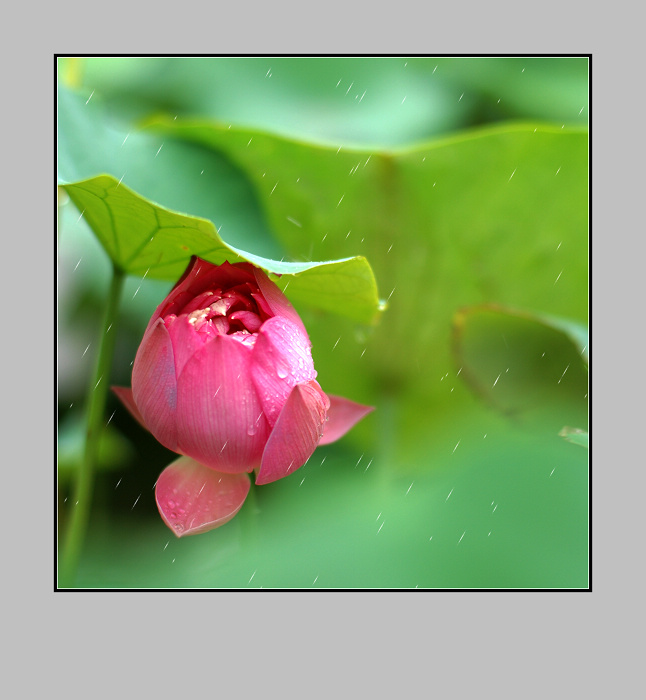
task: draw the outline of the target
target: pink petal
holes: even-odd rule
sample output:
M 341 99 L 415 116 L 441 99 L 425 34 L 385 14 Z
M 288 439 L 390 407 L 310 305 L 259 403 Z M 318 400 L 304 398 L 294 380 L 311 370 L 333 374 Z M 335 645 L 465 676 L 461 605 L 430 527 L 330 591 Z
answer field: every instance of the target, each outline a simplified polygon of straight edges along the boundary
M 307 335 L 302 333 L 299 326 L 282 317 L 274 317 L 267 320 L 258 332 L 252 358 L 251 371 L 253 380 L 270 425 L 273 426 L 294 386 L 314 380 L 316 375 L 311 354 L 310 343 Z
M 202 533 L 218 527 L 232 519 L 241 507 L 248 493 L 250 486 L 250 479 L 246 473 L 236 474 L 226 474 L 217 472 L 187 457 L 181 457 L 164 469 L 156 482 L 155 495 L 158 508 L 164 521 L 177 537 Z
M 366 415 L 375 409 L 374 407 L 363 405 L 341 397 L 332 395 L 328 395 L 330 402 L 330 406 L 327 413 L 328 420 L 325 424 L 322 438 L 319 444 L 321 445 L 328 444 L 335 441 L 341 437 L 347 432 L 360 420 Z
M 302 466 L 309 458 L 317 446 L 323 431 L 327 405 L 327 398 L 315 381 L 294 386 L 287 400 L 272 431 L 263 454 L 261 466 L 256 479 L 256 484 L 266 484 L 284 477 Z
M 287 319 L 299 327 L 303 335 L 307 338 L 307 333 L 304 325 L 299 315 L 287 298 L 276 284 L 259 268 L 253 268 L 256 280 L 262 294 L 274 316 L 280 316 Z
M 250 368 L 252 348 L 229 336 L 216 336 L 189 359 L 178 379 L 177 410 L 178 452 L 194 458 L 206 466 L 228 473 L 250 471 L 259 465 L 265 443 L 269 434 L 269 428 L 250 376 Z
M 231 321 L 240 321 L 249 332 L 253 333 L 257 332 L 261 325 L 261 321 L 257 314 L 250 311 L 241 310 L 233 312 L 229 317 Z
M 132 383 L 133 397 L 145 424 L 158 441 L 171 450 L 177 451 L 177 438 L 175 420 L 177 389 L 174 352 L 168 332 L 161 318 L 148 329 L 137 352 L 133 366 Z
M 187 316 L 183 315 L 175 318 L 166 319 L 165 324 L 167 331 L 171 341 L 174 355 L 175 376 L 179 377 L 186 363 L 192 356 L 197 351 L 205 344 L 211 340 L 216 333 L 211 324 L 203 324 L 204 330 L 201 332 L 197 330 L 194 324 L 190 322 Z
M 186 305 L 193 303 L 194 298 L 216 288 L 222 289 L 247 282 L 254 282 L 254 277 L 251 265 L 245 264 L 230 265 L 227 261 L 218 266 L 193 256 L 181 278 L 175 285 L 167 297 L 157 308 L 149 324 L 149 329 L 159 317 L 164 317 L 172 313 L 178 315 Z
M 111 389 L 129 411 L 134 418 L 140 423 L 143 428 L 148 429 L 142 416 L 134 401 L 132 390 L 132 388 L 112 386 Z

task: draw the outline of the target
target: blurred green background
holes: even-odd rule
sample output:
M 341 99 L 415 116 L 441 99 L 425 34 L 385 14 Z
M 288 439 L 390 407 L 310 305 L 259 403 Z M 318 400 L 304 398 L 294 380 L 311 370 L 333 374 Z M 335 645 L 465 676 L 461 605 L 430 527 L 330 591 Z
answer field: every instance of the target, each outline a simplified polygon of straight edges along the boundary
M 338 443 L 318 449 L 305 466 L 287 479 L 255 489 L 256 508 L 246 507 L 224 528 L 178 541 L 160 520 L 154 501 L 154 480 L 174 456 L 141 429 L 111 397 L 93 508 L 77 583 L 83 588 L 586 588 L 589 584 L 588 450 L 558 435 L 565 426 L 588 430 L 588 176 L 589 60 L 584 57 L 107 57 L 58 59 L 58 181 L 68 183 L 106 173 L 158 205 L 211 220 L 228 243 L 254 254 L 293 261 L 324 260 L 365 254 L 373 268 L 386 309 L 377 325 L 365 325 L 295 303 L 310 332 L 315 363 L 323 390 L 374 405 L 377 409 Z M 59 526 L 65 527 L 83 436 L 83 412 L 110 275 L 110 259 L 63 190 L 59 191 L 58 286 Z M 148 319 L 175 280 L 131 277 L 123 298 L 111 384 L 129 385 L 132 362 Z

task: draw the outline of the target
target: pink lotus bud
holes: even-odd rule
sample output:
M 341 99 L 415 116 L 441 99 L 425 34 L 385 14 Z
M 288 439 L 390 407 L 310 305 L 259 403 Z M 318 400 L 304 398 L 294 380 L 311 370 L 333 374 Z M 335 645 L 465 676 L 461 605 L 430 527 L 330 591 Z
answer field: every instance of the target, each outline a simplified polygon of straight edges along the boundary
M 267 484 L 290 474 L 304 464 L 318 445 L 334 441 L 373 409 L 339 397 L 328 397 L 316 381 L 309 338 L 300 317 L 280 290 L 263 271 L 248 263 L 214 265 L 193 257 L 185 273 L 152 316 L 133 364 L 132 389 L 114 388 L 117 394 L 140 422 L 166 447 L 190 459 L 179 460 L 165 470 L 157 489 L 157 502 L 165 521 L 178 535 L 203 532 L 226 522 L 240 508 L 248 490 L 246 473 L 257 469 L 256 484 Z M 212 498 L 222 482 L 216 474 L 240 475 L 234 489 L 229 477 L 226 498 Z M 201 495 L 208 482 L 209 501 Z

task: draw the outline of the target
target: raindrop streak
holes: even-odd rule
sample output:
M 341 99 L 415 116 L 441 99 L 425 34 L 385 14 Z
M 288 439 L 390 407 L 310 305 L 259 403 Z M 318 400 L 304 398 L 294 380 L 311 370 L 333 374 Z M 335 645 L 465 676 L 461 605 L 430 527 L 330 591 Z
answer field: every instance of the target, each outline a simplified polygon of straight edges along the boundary
M 550 474 L 550 478 L 551 477 L 555 470 L 555 467 Z
M 561 271 L 557 277 L 554 283 L 554 286 L 558 281 L 559 279 L 562 274 L 563 270 L 561 270 Z
M 83 258 L 80 258 L 75 267 L 74 270 L 75 271 L 78 267 L 79 266 L 82 259 Z M 79 221 L 80 219 L 81 217 L 79 217 Z M 82 216 L 82 214 L 80 215 Z
M 335 349 L 338 344 L 340 340 L 340 336 L 335 343 L 332 349 L 333 350 Z
M 91 345 L 91 343 L 89 343 L 82 355 L 82 357 L 84 357 L 88 350 Z
M 516 170 L 515 168 L 511 175 L 508 181 L 509 182 L 513 177 L 516 171 Z
M 460 443 L 460 439 L 456 444 L 456 446 L 454 448 L 453 453 L 455 452 L 457 448 Z
M 291 217 L 287 216 L 287 220 L 300 228 L 302 227 L 302 224 L 296 220 Z
M 276 183 L 272 189 L 269 196 L 271 196 L 271 193 L 272 195 L 277 186 L 278 182 L 276 182 Z
M 249 580 L 249 582 L 248 582 L 249 584 L 254 577 L 257 570 L 255 571 L 254 572 Z
M 565 374 L 569 368 L 570 364 L 568 364 L 568 365 L 565 369 L 561 377 L 558 381 L 558 384 L 560 384 Z
M 385 522 L 384 520 L 380 526 L 379 531 L 378 529 L 377 534 L 379 533 L 383 526 Z
M 138 501 L 141 496 L 141 494 L 139 494 L 139 495 L 133 504 L 133 507 L 132 505 L 131 510 L 133 510 Z
M 337 205 L 337 207 L 340 205 L 345 195 L 345 192 L 340 199 Z
M 453 490 L 453 487 L 447 496 L 445 500 L 445 502 L 448 501 L 449 498 L 453 492 L 454 488 Z
M 494 383 L 492 387 L 492 388 L 495 387 L 498 381 L 499 380 L 501 375 L 499 374 Z
M 115 488 L 116 491 L 116 489 L 120 484 L 122 480 L 122 479 L 121 477 L 117 483 L 114 488 Z
M 155 159 L 161 150 L 164 144 L 162 143 L 159 148 L 155 156 Z
M 408 489 L 406 493 L 407 496 L 410 491 L 412 487 L 414 482 L 412 482 Z
M 367 465 L 364 471 L 364 472 L 367 471 L 371 464 L 373 460 L 371 459 L 369 463 Z
M 467 531 L 464 531 L 458 542 L 458 544 L 461 542 L 466 532 Z
M 88 98 L 85 104 L 87 105 L 91 99 L 95 91 L 93 90 L 89 97 Z
M 116 409 L 112 414 L 108 420 L 106 424 L 107 426 L 110 423 L 116 412 Z
M 314 580 L 312 585 L 314 585 L 318 579 L 319 575 L 318 574 Z

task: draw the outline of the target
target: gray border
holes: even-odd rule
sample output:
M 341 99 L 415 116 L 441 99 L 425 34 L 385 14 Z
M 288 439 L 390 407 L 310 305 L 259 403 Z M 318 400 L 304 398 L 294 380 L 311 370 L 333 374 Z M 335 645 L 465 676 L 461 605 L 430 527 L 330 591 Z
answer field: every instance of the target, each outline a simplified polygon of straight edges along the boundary
M 5 305 L 17 302 L 23 314 L 9 313 L 19 338 L 10 331 L 7 352 L 11 403 L 4 439 L 11 438 L 9 525 L 5 530 L 5 584 L 13 674 L 25 685 L 43 681 L 74 696 L 129 687 L 128 695 L 144 688 L 191 693 L 199 676 L 205 688 L 222 692 L 224 676 L 238 675 L 236 686 L 251 694 L 253 686 L 311 689 L 362 689 L 360 694 L 397 688 L 398 695 L 452 688 L 457 697 L 469 686 L 498 694 L 516 685 L 508 697 L 558 686 L 564 696 L 576 687 L 579 695 L 605 681 L 628 689 L 638 667 L 630 621 L 638 609 L 632 599 L 637 566 L 638 508 L 627 499 L 642 497 L 634 478 L 622 479 L 622 467 L 641 451 L 625 452 L 626 438 L 642 428 L 620 414 L 628 393 L 640 398 L 634 363 L 624 353 L 642 347 L 635 343 L 612 344 L 639 315 L 624 311 L 626 300 L 640 299 L 635 276 L 625 264 L 637 258 L 619 236 L 628 231 L 639 241 L 642 218 L 629 205 L 640 200 L 639 178 L 625 169 L 639 159 L 639 149 L 621 139 L 641 132 L 640 75 L 628 75 L 639 59 L 624 55 L 611 65 L 607 52 L 593 53 L 593 384 L 593 424 L 605 427 L 593 440 L 593 594 L 516 593 L 428 594 L 422 598 L 407 594 L 222 594 L 207 598 L 194 594 L 52 594 L 52 514 L 51 473 L 53 436 L 49 387 L 54 383 L 54 363 L 48 351 L 53 330 L 48 291 L 54 288 L 51 240 L 53 206 L 49 176 L 53 172 L 50 103 L 53 55 L 40 48 L 28 58 L 34 68 L 25 74 L 5 55 L 16 110 L 2 110 L 5 133 L 26 135 L 30 155 L 25 155 L 23 136 L 8 139 L 18 152 L 10 161 L 11 184 L 30 182 L 29 187 L 12 187 L 9 251 L 4 260 L 25 262 L 6 265 L 11 278 L 5 289 Z M 295 29 L 269 5 L 267 12 L 279 20 L 273 29 L 258 21 L 263 36 L 235 40 L 215 8 L 202 41 L 194 39 L 203 22 L 191 16 L 191 50 L 215 47 L 220 51 L 275 52 L 286 38 L 292 50 L 337 49 L 339 36 L 350 52 L 366 51 L 366 40 L 382 51 L 487 50 L 491 37 L 480 20 L 495 18 L 490 7 L 471 21 L 459 6 L 452 21 L 431 11 L 425 20 L 406 13 L 399 27 L 387 20 L 388 47 L 369 29 L 369 10 L 358 23 L 350 24 L 347 4 L 341 12 L 314 13 L 308 31 Z M 153 20 L 134 24 L 131 7 L 111 10 L 113 36 L 130 36 L 141 52 L 158 42 Z M 557 13 L 544 6 L 528 6 L 523 24 L 568 44 L 567 8 L 559 4 Z M 72 29 L 63 42 L 46 17 L 39 20 L 61 41 L 55 50 L 92 44 L 91 28 L 75 21 L 89 15 L 80 9 L 70 16 L 58 5 L 53 12 Z M 443 36 L 454 26 L 454 46 L 437 46 L 435 36 Z M 613 441 L 603 438 L 613 419 L 623 422 Z M 582 10 L 572 12 L 574 26 L 591 20 Z M 253 31 L 249 18 L 240 15 L 235 25 Z M 314 26 L 322 38 L 312 43 L 309 33 Z M 37 191 L 44 206 L 34 210 L 33 199 Z M 622 35 L 622 49 L 638 43 Z M 360 685 L 347 684 L 346 676 L 363 679 Z M 111 18 L 102 15 L 98 25 L 110 26 Z M 542 38 L 542 49 L 558 48 Z M 476 40 L 469 38 L 469 28 L 476 28 Z M 507 18 L 521 17 L 517 8 Z M 631 376 L 616 372 L 624 366 Z M 25 47 L 13 54 L 25 57 Z M 510 27 L 501 16 L 500 28 Z

